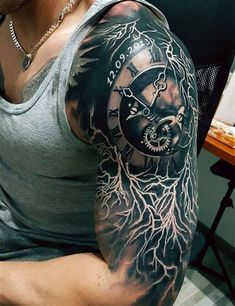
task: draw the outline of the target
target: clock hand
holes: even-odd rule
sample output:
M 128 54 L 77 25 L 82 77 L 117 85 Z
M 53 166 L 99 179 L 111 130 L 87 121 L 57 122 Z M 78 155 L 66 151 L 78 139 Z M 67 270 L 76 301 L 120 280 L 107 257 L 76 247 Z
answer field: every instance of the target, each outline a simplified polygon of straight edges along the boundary
M 158 78 L 158 79 L 154 81 L 153 85 L 156 90 L 153 93 L 153 98 L 151 103 L 150 106 L 151 107 L 154 103 L 156 99 L 156 98 L 160 96 L 160 92 L 163 91 L 165 91 L 167 87 L 167 84 L 165 74 L 161 73 Z M 164 79 L 162 79 L 160 78 L 161 74 L 165 75 L 164 76 Z M 162 81 L 162 83 L 158 82 L 161 81 Z
M 130 88 L 122 88 L 123 93 L 125 97 L 132 98 L 133 98 L 144 107 L 143 111 L 143 115 L 146 117 L 150 114 L 150 110 L 149 106 L 148 106 L 143 102 L 135 96 Z M 130 117 L 129 115 L 128 119 Z
M 133 98 L 140 103 L 143 107 L 147 107 L 147 105 L 135 96 L 130 88 L 122 88 L 124 96 L 129 98 Z

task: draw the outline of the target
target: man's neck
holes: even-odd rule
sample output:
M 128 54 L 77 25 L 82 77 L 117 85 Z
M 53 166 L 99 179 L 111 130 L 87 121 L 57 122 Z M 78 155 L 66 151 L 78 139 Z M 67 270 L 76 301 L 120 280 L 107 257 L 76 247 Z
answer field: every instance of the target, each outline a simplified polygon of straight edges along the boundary
M 57 1 L 53 0 L 30 0 L 24 4 L 21 9 L 16 12 L 12 14 L 7 16 L 7 23 L 10 19 L 13 21 L 16 34 L 18 39 L 21 43 L 25 50 L 30 50 L 42 37 L 52 24 L 57 18 L 68 2 L 68 0 L 61 0 Z

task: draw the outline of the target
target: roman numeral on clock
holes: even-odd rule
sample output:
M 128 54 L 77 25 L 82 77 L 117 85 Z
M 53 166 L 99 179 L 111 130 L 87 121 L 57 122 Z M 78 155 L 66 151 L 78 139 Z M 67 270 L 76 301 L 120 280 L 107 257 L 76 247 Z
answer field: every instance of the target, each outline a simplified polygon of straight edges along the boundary
M 145 159 L 145 169 L 153 169 L 155 165 L 155 163 L 156 163 L 152 157 L 146 156 Z
M 157 56 L 156 51 L 151 48 L 150 47 L 149 51 L 151 58 L 150 63 L 153 63 L 157 61 Z
M 109 117 L 118 117 L 119 112 L 118 109 L 119 108 L 117 108 L 113 110 L 109 110 Z
M 114 92 L 118 92 L 121 97 L 123 96 L 123 88 L 122 87 L 118 88 L 117 85 L 114 89 Z
M 134 150 L 128 143 L 122 151 L 123 156 L 124 155 L 127 160 L 130 160 L 131 156 L 132 157 Z
M 135 64 L 131 63 L 130 64 L 127 68 L 130 72 L 132 77 L 133 77 L 138 74 L 139 71 L 138 70 L 134 65 Z
M 112 129 L 111 130 L 111 134 L 113 137 L 115 142 L 117 142 L 122 136 L 121 130 L 120 129 L 118 125 Z

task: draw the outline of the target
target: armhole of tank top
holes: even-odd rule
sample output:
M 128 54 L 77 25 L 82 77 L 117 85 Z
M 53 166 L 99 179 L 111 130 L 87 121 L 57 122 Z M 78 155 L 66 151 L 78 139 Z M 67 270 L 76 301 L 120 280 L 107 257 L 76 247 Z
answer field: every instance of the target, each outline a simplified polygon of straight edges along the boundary
M 64 66 L 63 67 L 60 71 L 58 79 L 58 93 L 57 110 L 57 114 L 60 125 L 61 131 L 66 141 L 71 145 L 76 148 L 83 147 L 91 147 L 91 145 L 75 134 L 69 122 L 66 112 L 66 104 L 65 99 L 68 87 L 69 73 L 70 75 L 71 68 L 73 61 L 71 58 L 74 58 L 77 49 L 81 42 L 77 44 L 77 45 L 73 43 L 71 48 L 69 52 L 68 51 L 65 58 L 63 59 L 66 61 L 60 64 Z M 86 36 L 85 34 L 84 37 Z
M 83 139 L 77 136 L 72 129 L 72 128 L 69 122 L 66 112 L 66 104 L 65 99 L 68 86 L 68 82 L 67 82 L 63 80 L 59 80 L 59 88 L 60 86 L 66 89 L 61 92 L 61 90 L 58 96 L 57 109 L 57 113 L 61 131 L 64 138 L 69 144 L 70 145 L 76 148 L 85 147 L 90 147 L 91 145 L 83 140 Z
M 70 42 L 71 48 L 66 51 L 68 51 L 62 59 L 60 63 L 61 67 L 59 75 L 58 80 L 58 92 L 57 111 L 58 121 L 60 125 L 61 131 L 63 135 L 65 140 L 73 147 L 78 149 L 82 147 L 86 148 L 88 147 L 92 147 L 91 145 L 80 138 L 73 131 L 68 119 L 66 112 L 66 104 L 65 99 L 68 86 L 68 82 L 72 64 L 73 63 L 73 59 L 76 53 L 77 49 L 83 40 L 92 28 L 94 26 L 96 18 L 96 14 L 92 14 L 83 24 L 79 31 L 75 34 Z M 93 5 L 95 11 L 98 6 L 96 0 Z

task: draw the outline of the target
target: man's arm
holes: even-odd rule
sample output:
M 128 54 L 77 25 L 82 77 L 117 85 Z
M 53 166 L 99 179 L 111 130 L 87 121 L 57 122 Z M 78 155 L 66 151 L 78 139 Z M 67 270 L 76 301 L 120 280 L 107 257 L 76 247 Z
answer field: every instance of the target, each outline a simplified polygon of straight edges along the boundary
M 97 198 L 95 212 L 97 238 L 104 261 L 91 254 L 79 254 L 41 263 L 0 263 L 0 267 L 8 296 L 3 292 L 14 305 L 33 305 L 25 302 L 28 294 L 36 304 L 61 305 L 115 305 L 119 306 L 130 305 L 150 306 L 155 305 L 172 305 L 180 289 L 188 263 L 191 245 L 197 219 L 196 159 L 197 98 L 193 66 L 181 43 L 168 31 L 147 8 L 134 2 L 125 1 L 113 7 L 83 42 L 76 55 L 72 66 L 66 98 L 66 109 L 71 127 L 76 135 L 96 147 L 102 158 L 99 168 L 97 184 Z M 13 301 L 9 293 L 10 281 L 16 275 L 24 281 L 19 284 L 15 281 L 12 294 L 19 293 Z M 10 274 L 7 279 L 6 274 L 7 267 Z
M 73 66 L 74 70 L 70 82 L 70 89 L 67 96 L 67 110 L 75 105 L 74 120 L 70 121 L 74 131 L 83 131 L 85 138 L 101 152 L 102 160 L 99 167 L 96 209 L 96 230 L 100 249 L 113 274 L 123 271 L 125 286 L 134 289 L 138 297 L 132 305 L 172 305 L 182 284 L 189 258 L 191 244 L 197 220 L 197 191 L 196 150 L 197 115 L 197 97 L 194 70 L 191 60 L 181 42 L 161 24 L 145 6 L 132 2 L 126 2 L 115 6 L 91 33 L 78 52 L 78 61 L 84 65 L 76 67 L 76 60 Z M 83 91 L 86 80 L 90 80 L 89 86 Z M 73 126 L 75 120 L 79 126 Z
M 131 305 L 133 298 L 131 294 L 135 295 L 135 291 L 132 292 L 127 288 L 120 286 L 120 276 L 113 276 L 109 269 L 107 264 L 101 256 L 90 253 L 83 253 L 40 262 L 0 262 L 0 306 L 6 306 L 10 305 L 19 306 L 32 306 L 36 305 L 41 306 L 47 305 L 52 306 L 119 306 Z

